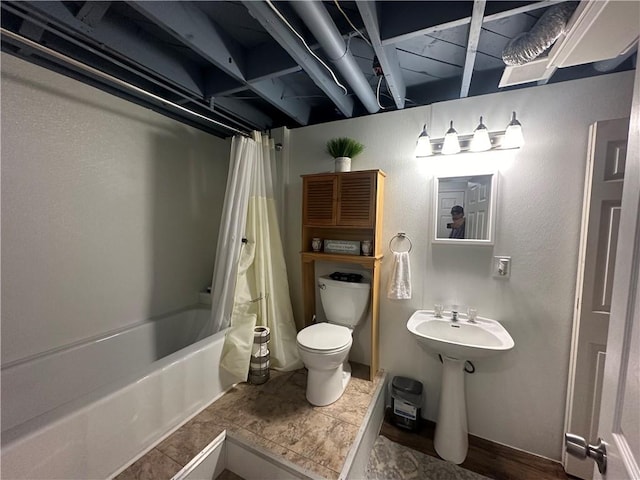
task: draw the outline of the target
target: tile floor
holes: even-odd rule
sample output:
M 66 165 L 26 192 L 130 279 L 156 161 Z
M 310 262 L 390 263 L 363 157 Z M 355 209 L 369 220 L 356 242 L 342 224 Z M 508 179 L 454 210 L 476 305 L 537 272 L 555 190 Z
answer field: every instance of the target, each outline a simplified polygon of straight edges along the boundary
M 353 370 L 352 378 L 343 395 L 337 402 L 325 407 L 315 407 L 309 404 L 305 397 L 306 381 L 306 369 L 285 373 L 272 371 L 270 380 L 262 385 L 239 384 L 184 425 L 118 476 L 116 480 L 158 480 L 170 478 L 225 429 L 251 444 L 256 445 L 328 479 L 337 479 L 367 411 L 381 374 L 372 382 L 368 380 L 368 367 L 352 364 Z

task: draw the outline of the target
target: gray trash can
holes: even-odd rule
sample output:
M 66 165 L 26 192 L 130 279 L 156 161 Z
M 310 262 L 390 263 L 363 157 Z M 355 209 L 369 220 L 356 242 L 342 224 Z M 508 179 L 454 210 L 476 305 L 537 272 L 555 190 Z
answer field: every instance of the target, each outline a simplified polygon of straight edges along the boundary
M 391 395 L 392 417 L 393 423 L 399 427 L 414 431 L 418 430 L 421 416 L 421 409 L 423 402 L 423 386 L 421 382 L 405 377 L 399 376 L 395 376 L 392 381 Z

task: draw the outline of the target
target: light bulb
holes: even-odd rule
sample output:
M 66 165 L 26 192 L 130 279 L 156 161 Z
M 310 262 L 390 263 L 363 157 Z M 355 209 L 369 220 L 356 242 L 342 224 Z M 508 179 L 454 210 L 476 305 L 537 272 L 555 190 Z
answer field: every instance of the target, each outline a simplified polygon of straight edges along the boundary
M 522 127 L 520 123 L 516 118 L 516 114 L 517 113 L 513 112 L 511 121 L 508 125 L 506 129 L 505 136 L 503 141 L 502 148 L 506 149 L 515 148 L 519 148 L 524 144 L 524 140 L 522 131 Z
M 483 123 L 483 119 L 481 115 L 479 125 L 474 131 L 474 132 L 470 147 L 470 151 L 477 152 L 485 151 L 491 149 L 491 143 L 487 127 Z
M 417 158 L 431 156 L 433 153 L 430 138 L 427 132 L 425 123 L 424 127 L 418 138 L 415 151 L 415 157 Z
M 451 121 L 449 130 L 445 133 L 444 142 L 442 149 L 442 154 L 455 154 L 460 152 L 460 146 L 457 131 L 453 127 L 453 121 Z

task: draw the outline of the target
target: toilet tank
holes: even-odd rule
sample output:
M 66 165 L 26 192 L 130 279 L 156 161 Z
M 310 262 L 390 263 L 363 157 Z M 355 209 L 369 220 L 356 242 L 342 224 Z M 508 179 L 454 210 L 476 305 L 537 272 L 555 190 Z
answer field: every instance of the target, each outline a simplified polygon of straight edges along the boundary
M 326 276 L 320 276 L 318 280 L 322 305 L 329 323 L 342 325 L 352 329 L 359 323 L 368 309 L 369 304 L 370 286 L 369 282 L 363 282 L 359 283 L 334 280 Z

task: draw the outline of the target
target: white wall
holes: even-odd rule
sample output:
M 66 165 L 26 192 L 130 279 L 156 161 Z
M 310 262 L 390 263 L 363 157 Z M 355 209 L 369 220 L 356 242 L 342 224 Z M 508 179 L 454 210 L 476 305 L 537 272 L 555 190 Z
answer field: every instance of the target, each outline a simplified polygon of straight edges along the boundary
M 297 325 L 303 324 L 300 257 L 301 174 L 332 171 L 333 165 L 324 150 L 325 141 L 334 136 L 352 136 L 367 145 L 364 153 L 353 161 L 352 169 L 382 169 L 387 173 L 383 236 L 386 250 L 390 238 L 399 231 L 406 232 L 413 242 L 411 261 L 414 296 L 410 301 L 381 300 L 381 366 L 392 375 L 408 376 L 422 381 L 427 391 L 423 416 L 436 420 L 441 368 L 436 357 L 422 349 L 404 327 L 413 310 L 432 307 L 433 303 L 473 305 L 481 315 L 501 321 L 515 339 L 515 349 L 501 356 L 476 362 L 476 374 L 466 376 L 469 429 L 476 435 L 556 460 L 560 460 L 584 176 L 588 127 L 593 121 L 629 116 L 634 72 L 611 75 L 435 104 L 411 109 L 291 130 L 290 181 L 287 191 L 287 223 L 286 256 Z M 500 172 L 497 233 L 495 247 L 431 245 L 429 241 L 433 175 L 494 169 Z M 471 133 L 481 114 L 491 130 L 504 130 L 514 109 L 523 125 L 527 144 L 519 151 L 413 159 L 413 148 L 423 123 L 427 121 L 432 137 L 442 137 L 451 119 L 460 133 Z M 507 281 L 491 277 L 492 255 L 512 255 L 512 275 Z M 383 262 L 383 292 L 390 272 L 390 261 Z
M 229 154 L 229 143 L 68 78 L 3 53 L 2 68 L 2 363 L 8 362 L 112 330 L 197 302 L 197 292 L 210 283 L 218 228 L 224 194 Z

